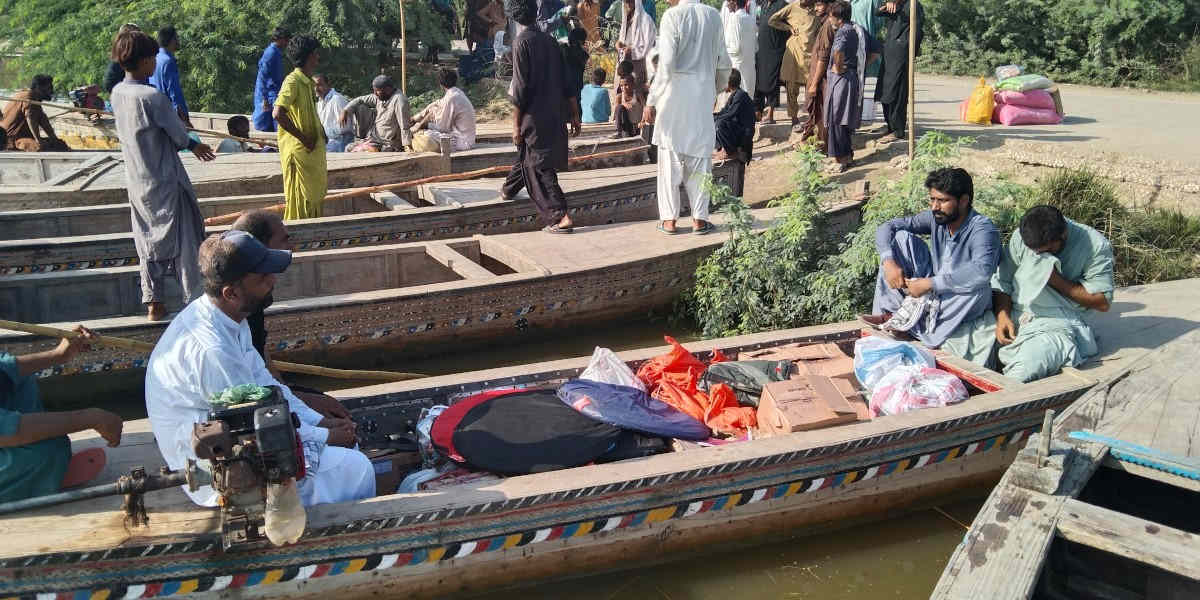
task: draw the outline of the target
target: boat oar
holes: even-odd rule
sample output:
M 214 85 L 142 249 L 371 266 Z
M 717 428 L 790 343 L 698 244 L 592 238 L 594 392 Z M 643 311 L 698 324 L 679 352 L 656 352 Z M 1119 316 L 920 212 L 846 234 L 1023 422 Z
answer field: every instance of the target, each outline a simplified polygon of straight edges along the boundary
M 490 175 L 507 173 L 511 168 L 510 166 L 496 166 L 472 171 L 439 175 L 389 184 L 351 189 L 326 196 L 322 202 L 329 202 L 348 199 L 370 194 L 407 188 L 427 184 L 468 180 Z M 587 161 L 607 158 L 646 151 L 650 145 L 642 145 L 631 149 L 611 151 L 569 158 L 569 164 L 576 164 Z M 205 225 L 210 226 L 228 225 L 236 221 L 244 212 L 239 212 L 216 216 L 205 219 Z M 262 208 L 264 210 L 282 213 L 286 205 L 281 203 Z
M 111 112 L 97 109 L 78 107 L 47 102 L 13 98 L 0 95 L 0 101 L 25 102 L 35 105 L 59 109 L 71 112 L 76 112 L 84 114 L 95 114 L 105 116 L 114 116 Z M 211 130 L 185 127 L 188 131 L 220 138 L 230 139 L 241 142 L 274 147 L 278 147 L 278 142 L 263 138 L 245 138 Z
M 411 380 L 426 377 L 424 374 L 384 371 L 335 369 L 326 367 L 272 360 L 271 365 L 281 371 L 342 379 L 353 379 L 392 382 Z M 42 325 L 25 323 L 6 320 L 0 320 L 0 329 L 4 329 L 54 338 L 72 338 L 80 336 L 79 332 Z M 97 334 L 90 342 L 149 354 L 155 348 L 153 343 Z

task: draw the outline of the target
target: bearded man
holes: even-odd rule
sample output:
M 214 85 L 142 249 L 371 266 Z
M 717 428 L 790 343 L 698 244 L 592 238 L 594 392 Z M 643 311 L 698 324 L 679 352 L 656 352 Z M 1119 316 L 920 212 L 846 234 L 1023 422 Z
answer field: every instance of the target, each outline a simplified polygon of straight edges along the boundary
M 194 425 L 207 419 L 211 398 L 229 388 L 240 385 L 278 386 L 300 423 L 298 431 L 307 467 L 307 475 L 297 483 L 303 505 L 349 501 L 375 495 L 374 471 L 370 460 L 355 447 L 355 423 L 347 418 L 326 417 L 306 405 L 290 389 L 271 374 L 253 343 L 247 317 L 264 306 L 272 295 L 276 277 L 291 264 L 291 251 L 267 248 L 246 231 L 231 230 L 204 240 L 198 255 L 205 293 L 180 312 L 162 335 L 149 359 L 145 385 L 147 411 L 160 452 L 169 468 L 179 469 L 196 456 L 191 442 Z M 183 489 L 198 506 L 216 506 L 219 497 L 210 485 L 191 492 L 185 485 Z
M 885 329 L 907 332 L 930 348 L 939 348 L 982 365 L 987 361 L 994 345 L 995 318 L 992 311 L 991 279 L 999 264 L 1001 247 L 999 232 L 991 220 L 973 210 L 973 183 L 970 175 L 961 168 L 943 168 L 930 172 L 926 180 L 930 209 L 912 216 L 893 219 L 879 226 L 876 232 L 876 247 L 881 259 L 873 305 L 873 314 L 891 314 L 891 319 L 883 325 Z M 918 236 L 929 236 L 929 246 Z

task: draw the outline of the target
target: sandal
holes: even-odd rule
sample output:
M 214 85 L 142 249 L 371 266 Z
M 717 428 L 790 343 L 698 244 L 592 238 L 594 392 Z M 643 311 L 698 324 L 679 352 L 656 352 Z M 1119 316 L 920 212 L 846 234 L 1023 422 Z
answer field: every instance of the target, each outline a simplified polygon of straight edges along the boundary
M 705 223 L 701 226 L 694 227 L 694 233 L 698 235 L 703 235 L 711 233 L 715 230 L 715 226 L 710 222 L 703 222 Z
M 658 231 L 666 235 L 677 235 L 680 233 L 677 229 L 673 229 L 667 230 L 660 222 L 657 227 Z
M 570 234 L 573 232 L 573 228 L 569 227 L 562 227 L 556 224 L 545 226 L 541 231 L 552 234 Z

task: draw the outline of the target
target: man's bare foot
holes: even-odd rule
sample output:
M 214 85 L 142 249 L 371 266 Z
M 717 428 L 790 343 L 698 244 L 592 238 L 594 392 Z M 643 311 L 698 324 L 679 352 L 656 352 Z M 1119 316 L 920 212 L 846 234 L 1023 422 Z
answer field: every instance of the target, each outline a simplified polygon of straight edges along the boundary
M 573 222 L 569 216 L 565 216 L 558 222 L 558 227 L 565 229 L 569 229 L 573 228 Z
M 148 309 L 147 318 L 150 321 L 161 321 L 167 316 L 167 312 L 163 303 L 159 302 L 152 302 L 147 304 Z

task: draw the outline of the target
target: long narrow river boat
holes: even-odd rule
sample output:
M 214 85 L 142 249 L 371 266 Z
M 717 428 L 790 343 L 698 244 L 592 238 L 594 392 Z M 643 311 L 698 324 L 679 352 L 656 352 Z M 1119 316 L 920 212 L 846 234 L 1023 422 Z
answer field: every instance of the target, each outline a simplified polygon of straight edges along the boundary
M 940 366 L 960 376 L 972 393 L 966 402 L 827 428 L 617 462 L 309 508 L 307 530 L 297 544 L 277 548 L 263 544 L 223 549 L 218 512 L 196 507 L 176 488 L 145 495 L 149 526 L 126 526 L 119 498 L 104 498 L 0 517 L 0 597 L 133 598 L 184 596 L 231 598 L 362 598 L 392 595 L 427 597 L 566 576 L 667 559 L 673 555 L 772 532 L 802 535 L 934 503 L 962 488 L 994 481 L 1042 421 L 1044 410 L 1064 407 L 1155 345 L 1195 327 L 1197 307 L 1179 298 L 1195 296 L 1200 280 L 1118 290 L 1113 314 L 1099 315 L 1103 354 L 1089 366 L 1024 385 L 948 356 L 939 356 Z M 586 357 L 460 374 L 337 392 L 356 418 L 412 413 L 460 393 L 516 384 L 549 386 L 581 373 Z M 794 343 L 834 343 L 847 347 L 866 332 L 853 322 L 691 343 L 689 349 L 703 359 L 716 349 L 731 357 L 753 350 Z M 109 480 L 139 464 L 152 471 L 161 463 L 147 422 L 129 422 L 123 444 L 112 451 L 104 477 Z M 620 354 L 634 368 L 667 348 L 649 348 Z M 92 435 L 77 435 L 76 450 L 104 444 Z

